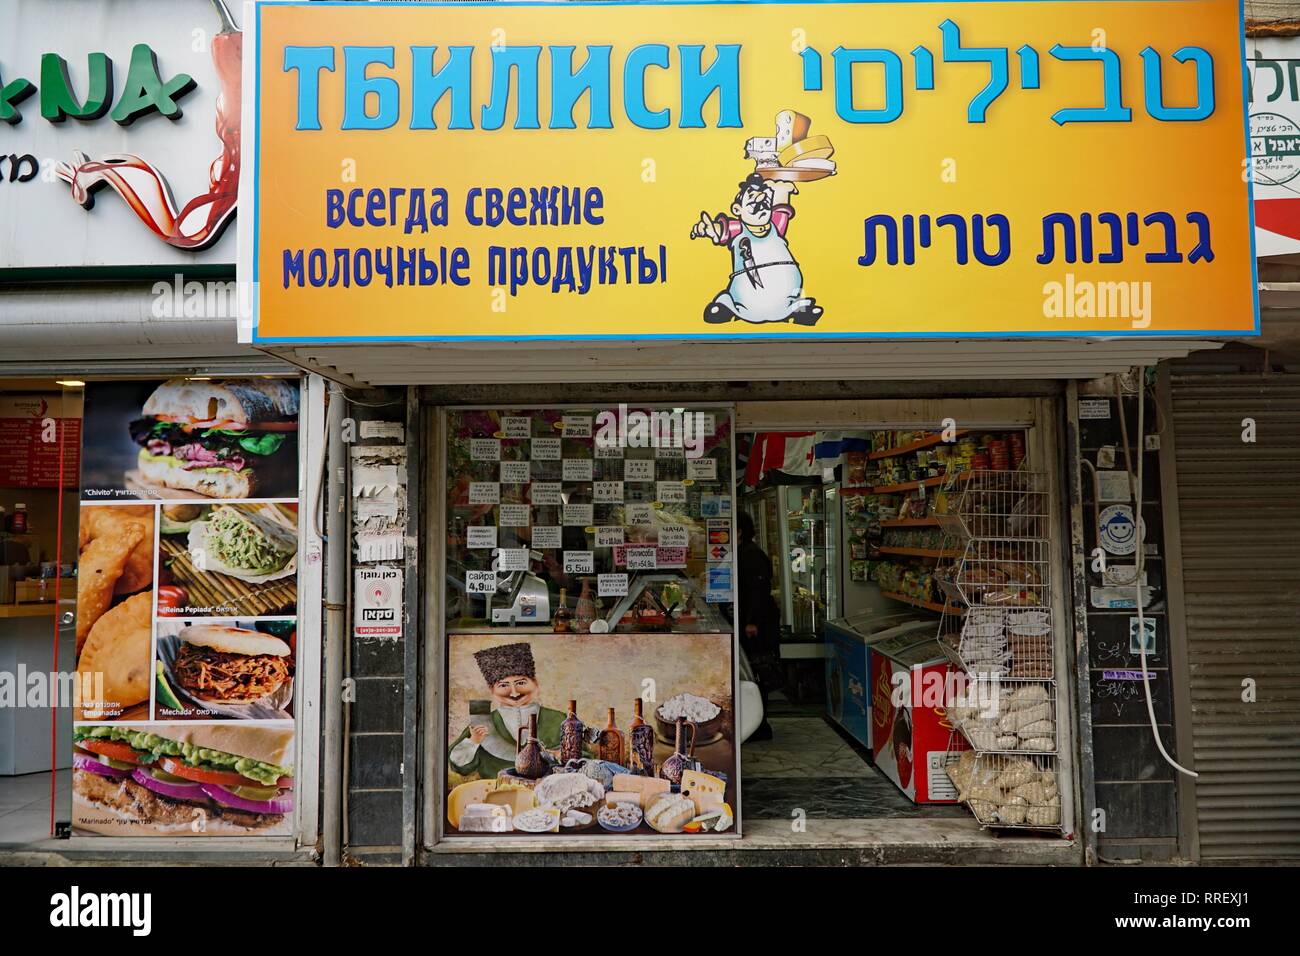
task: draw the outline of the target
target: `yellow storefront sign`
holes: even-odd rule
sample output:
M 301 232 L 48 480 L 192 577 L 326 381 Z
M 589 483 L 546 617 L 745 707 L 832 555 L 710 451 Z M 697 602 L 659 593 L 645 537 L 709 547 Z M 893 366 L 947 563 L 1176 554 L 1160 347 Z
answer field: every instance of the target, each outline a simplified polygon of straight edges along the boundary
M 246 50 L 240 279 L 255 283 L 254 309 L 244 335 L 259 342 L 557 338 L 686 338 L 1248 334 L 1257 331 L 1240 10 L 1232 0 L 1025 2 L 510 4 L 258 4 Z

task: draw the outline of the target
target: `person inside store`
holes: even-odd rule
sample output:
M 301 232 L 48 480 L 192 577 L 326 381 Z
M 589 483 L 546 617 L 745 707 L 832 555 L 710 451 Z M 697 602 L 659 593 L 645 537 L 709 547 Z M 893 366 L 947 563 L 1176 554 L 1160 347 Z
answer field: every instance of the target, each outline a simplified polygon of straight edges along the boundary
M 755 529 L 751 515 L 740 510 L 736 517 L 739 540 L 737 555 L 737 591 L 741 646 L 749 661 L 756 676 L 764 706 L 764 720 L 748 740 L 770 740 L 774 734 L 767 718 L 769 693 L 780 682 L 776 677 L 779 664 L 779 612 L 772 595 L 772 561 L 755 540 Z
M 538 736 L 546 750 L 558 749 L 561 738 L 561 726 L 566 714 L 541 705 L 541 691 L 531 646 L 527 643 L 514 643 L 490 648 L 474 653 L 475 660 L 486 683 L 488 693 L 494 705 L 489 718 L 479 721 L 473 719 L 451 746 L 448 762 L 452 771 L 466 777 L 477 774 L 482 778 L 495 778 L 500 771 L 514 767 L 519 730 L 528 726 L 530 716 L 537 715 Z

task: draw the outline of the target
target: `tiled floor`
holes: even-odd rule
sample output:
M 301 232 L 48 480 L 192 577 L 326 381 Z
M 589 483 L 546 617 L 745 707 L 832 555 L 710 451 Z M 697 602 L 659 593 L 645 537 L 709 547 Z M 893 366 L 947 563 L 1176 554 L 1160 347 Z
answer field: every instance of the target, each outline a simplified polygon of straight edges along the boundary
M 47 772 L 17 776 L 0 776 L 0 846 L 23 845 L 45 840 L 49 837 L 50 817 L 50 776 Z M 57 819 L 65 820 L 69 819 L 71 800 L 70 789 L 71 771 L 66 769 L 56 772 L 55 806 Z
M 743 744 L 741 766 L 745 817 L 753 819 L 790 819 L 796 810 L 802 810 L 807 819 L 875 819 L 967 815 L 959 806 L 915 805 L 868 762 L 862 752 L 822 717 L 800 712 L 781 716 L 778 708 L 772 708 L 779 715 L 770 717 L 774 739 Z

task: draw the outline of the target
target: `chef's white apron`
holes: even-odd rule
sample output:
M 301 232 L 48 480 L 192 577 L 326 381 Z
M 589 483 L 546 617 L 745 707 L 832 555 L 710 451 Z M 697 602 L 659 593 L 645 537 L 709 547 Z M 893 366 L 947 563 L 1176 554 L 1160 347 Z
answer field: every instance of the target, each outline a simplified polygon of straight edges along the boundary
M 733 258 L 732 277 L 728 288 L 716 297 L 715 302 L 727 307 L 741 320 L 756 323 L 784 321 L 793 314 L 812 305 L 812 300 L 802 296 L 802 274 L 784 239 L 773 225 L 762 235 L 756 235 L 742 222 L 740 233 L 729 243 Z M 747 269 L 751 270 L 761 285 L 756 285 Z M 752 262 L 745 257 L 746 242 Z

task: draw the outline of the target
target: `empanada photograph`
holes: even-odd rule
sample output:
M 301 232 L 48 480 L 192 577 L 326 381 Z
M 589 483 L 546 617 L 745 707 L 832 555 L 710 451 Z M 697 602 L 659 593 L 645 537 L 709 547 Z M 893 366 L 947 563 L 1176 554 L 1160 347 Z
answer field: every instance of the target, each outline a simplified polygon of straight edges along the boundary
M 155 575 L 155 505 L 85 504 L 80 511 L 76 639 L 78 673 L 91 675 L 91 687 L 98 689 L 79 707 L 78 719 L 119 720 L 147 718 L 150 686 L 151 638 Z

